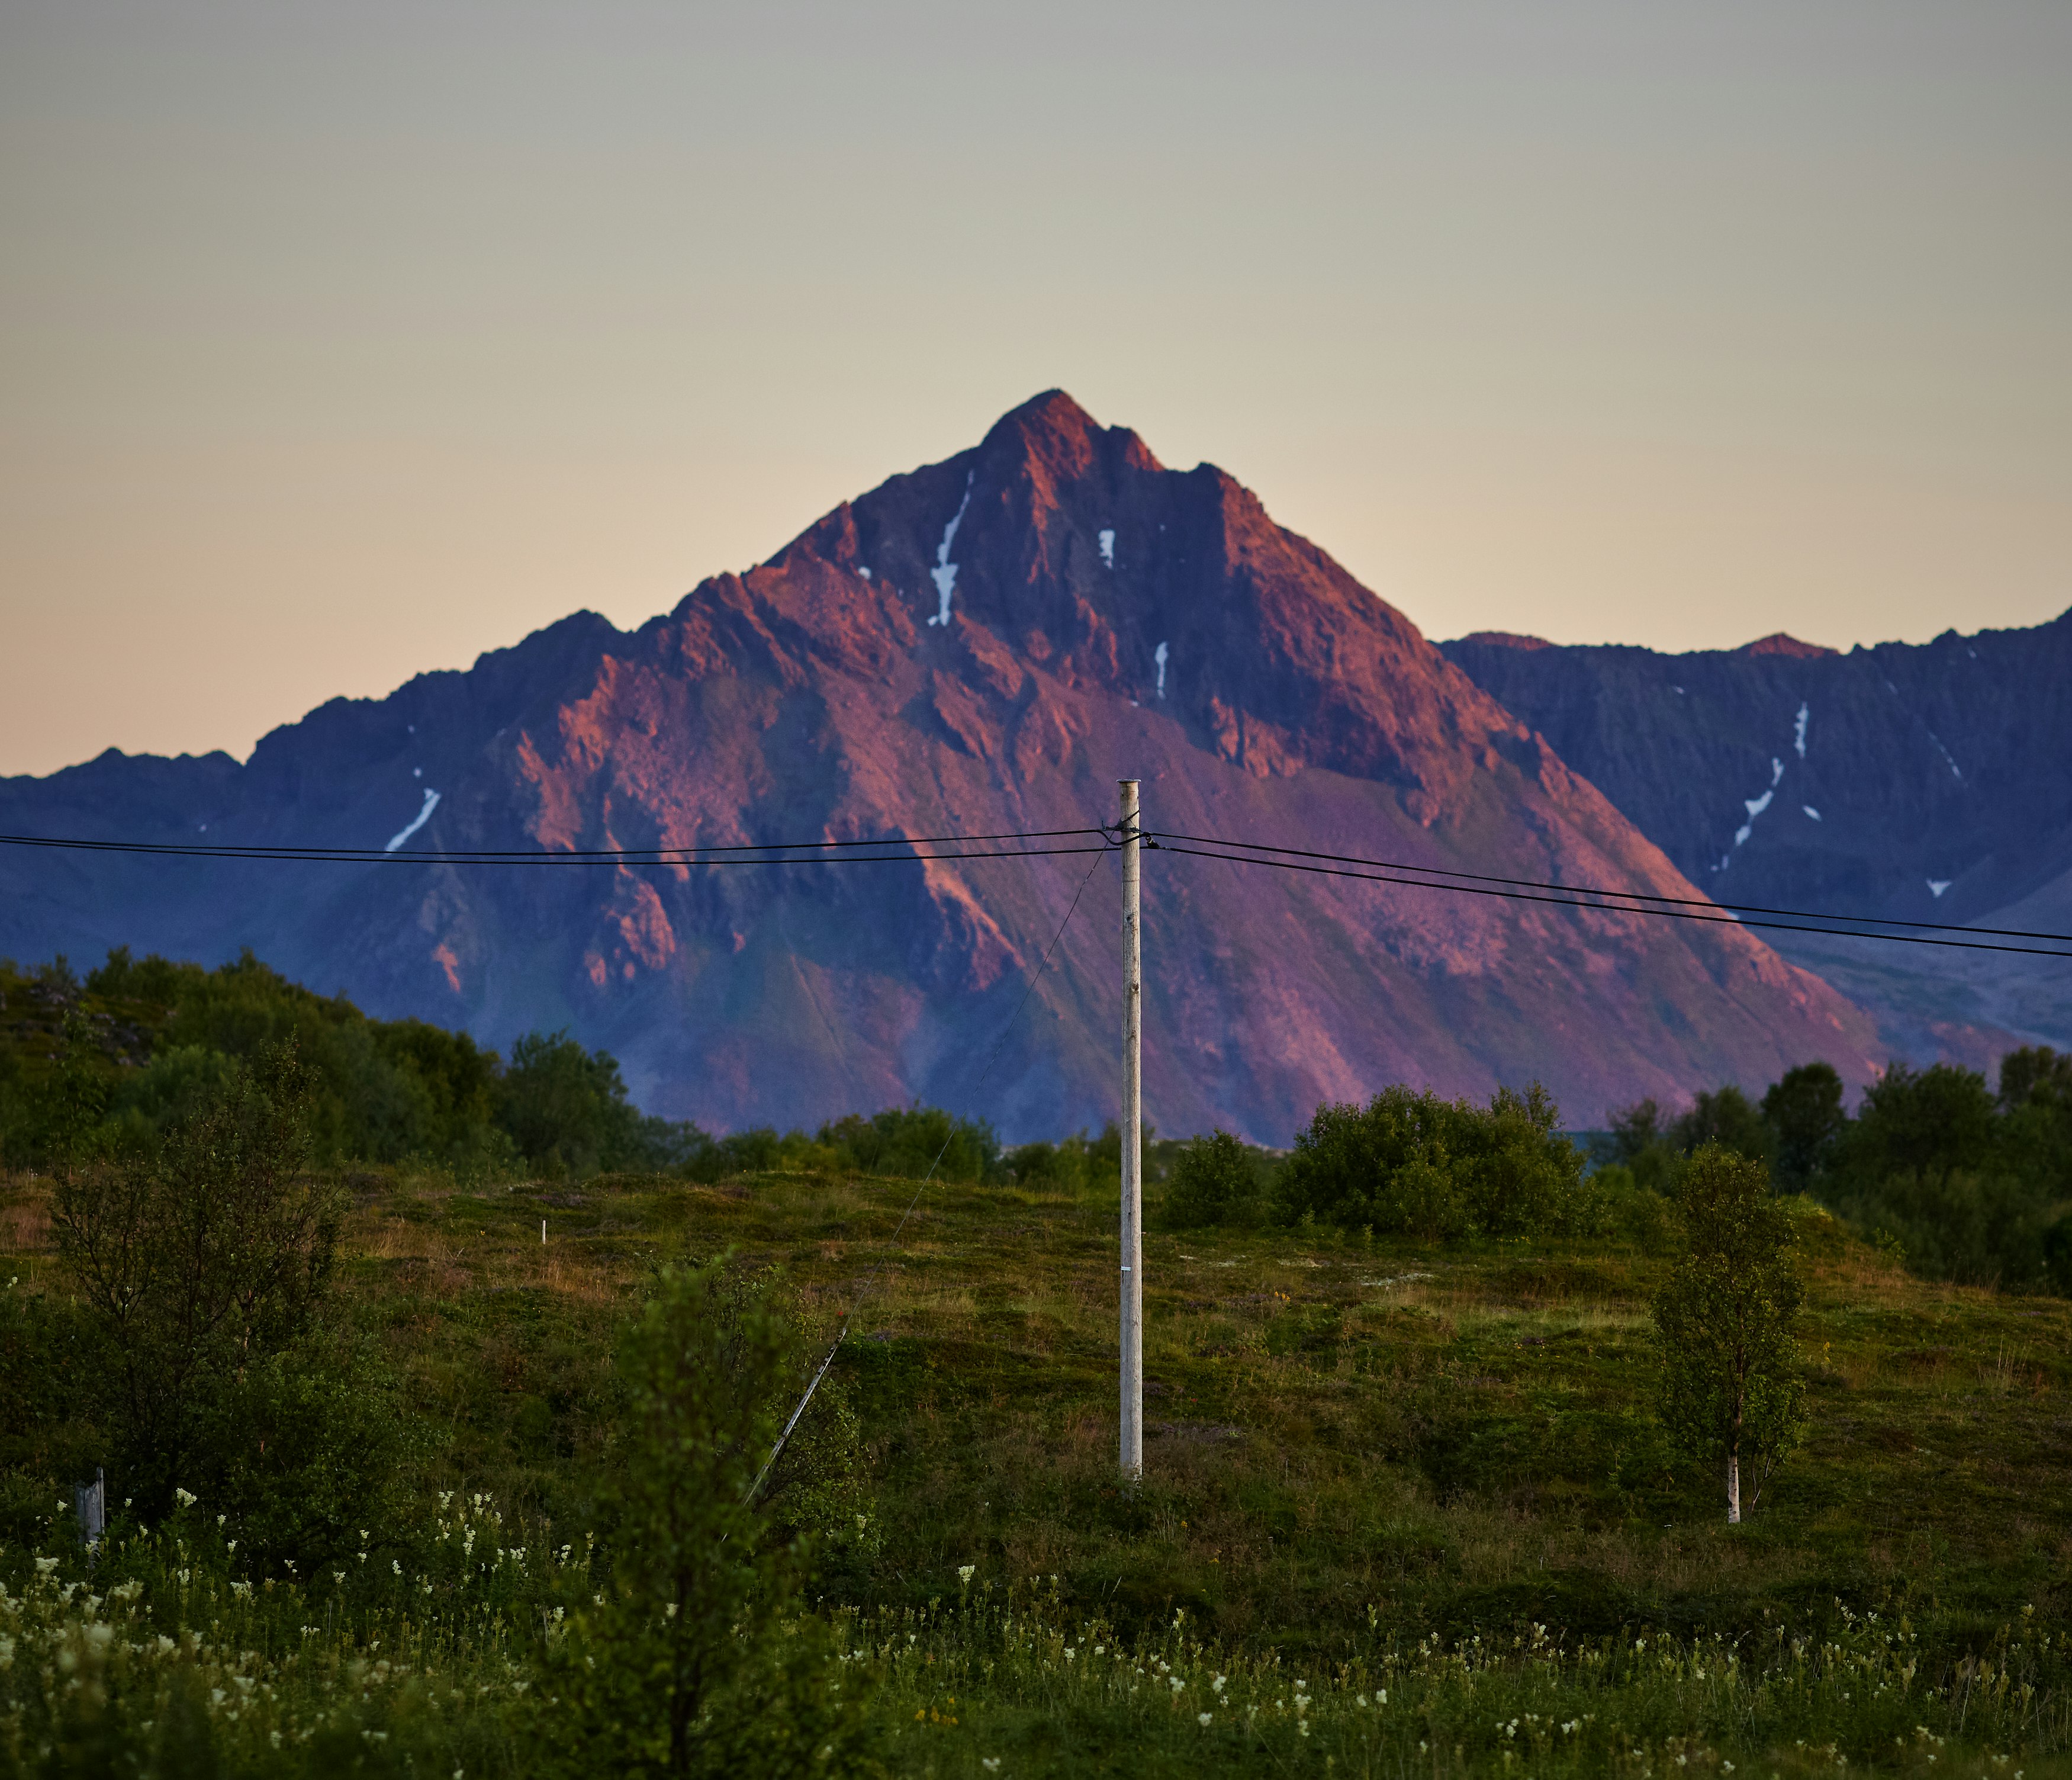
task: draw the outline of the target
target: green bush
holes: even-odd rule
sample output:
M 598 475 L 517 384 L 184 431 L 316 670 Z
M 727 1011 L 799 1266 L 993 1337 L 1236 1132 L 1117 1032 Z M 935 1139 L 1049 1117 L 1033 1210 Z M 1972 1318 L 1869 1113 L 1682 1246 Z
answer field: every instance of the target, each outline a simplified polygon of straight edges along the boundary
M 1285 1222 L 1302 1219 L 1444 1241 L 1477 1234 L 1589 1234 L 1603 1226 L 1601 1197 L 1582 1178 L 1583 1157 L 1559 1131 L 1559 1109 L 1537 1082 L 1524 1093 L 1499 1088 L 1486 1109 L 1399 1086 L 1383 1090 L 1365 1106 L 1327 1103 L 1301 1132 L 1277 1184 L 1277 1211 Z
M 801 1359 L 795 1330 L 758 1291 L 746 1288 L 722 1261 L 692 1271 L 668 1270 L 620 1345 L 617 1366 L 627 1407 L 606 1490 L 614 1555 L 607 1586 L 577 1601 L 545 1642 L 546 1671 L 561 1707 L 545 1726 L 570 1773 L 779 1775 L 856 1772 L 870 1764 L 859 1688 L 841 1694 L 824 1630 L 788 1616 L 803 1580 L 805 1555 L 751 1497 Z
M 917 1180 L 929 1174 L 945 1180 L 974 1182 L 992 1178 L 998 1171 L 1001 1147 L 991 1126 L 984 1121 L 959 1118 L 941 1109 L 916 1104 L 906 1107 L 886 1109 L 869 1118 L 853 1114 L 820 1128 L 815 1142 L 835 1153 L 837 1166 L 865 1173 Z
M 211 1462 L 210 1436 L 243 1438 L 229 1406 L 269 1360 L 290 1353 L 309 1334 L 331 1275 L 342 1207 L 337 1193 L 308 1177 L 310 1079 L 290 1044 L 266 1049 L 250 1066 L 236 1069 L 153 1149 L 68 1170 L 55 1193 L 51 1217 L 61 1259 L 91 1331 L 74 1384 L 95 1398 L 109 1432 L 110 1481 L 154 1516 L 166 1512 L 175 1490 Z
M 1973 1283 L 2016 1286 L 2041 1283 L 2049 1276 L 2045 1237 L 2051 1224 L 2051 1205 L 2029 1181 L 2010 1172 L 1952 1168 L 1852 1174 L 1827 1195 L 1835 1209 L 1873 1238 L 1896 1243 L 1906 1264 L 1918 1274 Z
M 1073 1135 L 1058 1143 L 1039 1140 L 1017 1147 L 1002 1158 L 1003 1175 L 1016 1182 L 1075 1193 L 1088 1185 L 1090 1166 L 1085 1139 Z
M 1260 1172 L 1252 1152 L 1234 1135 L 1219 1129 L 1206 1138 L 1198 1137 L 1186 1147 L 1173 1165 L 1161 1209 L 1161 1221 L 1171 1229 L 1186 1229 L 1219 1226 L 1248 1228 L 1260 1222 L 1264 1211 Z

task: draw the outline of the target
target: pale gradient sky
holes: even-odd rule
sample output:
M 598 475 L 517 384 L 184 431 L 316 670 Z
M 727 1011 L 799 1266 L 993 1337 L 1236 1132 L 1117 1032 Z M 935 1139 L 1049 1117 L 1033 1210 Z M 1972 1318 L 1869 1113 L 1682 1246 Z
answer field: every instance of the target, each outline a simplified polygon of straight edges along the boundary
M 1169 465 L 1218 462 L 1437 638 L 1483 627 L 1674 648 L 1730 646 L 1778 628 L 1833 645 L 2041 621 L 2072 602 L 2072 6 L 2011 3 L 1358 5 L 938 5 L 106 4 L 9 0 L 0 27 L 0 772 L 44 772 L 101 749 L 235 752 L 334 694 L 376 694 L 586 606 L 629 625 L 667 608 L 705 575 L 760 561 L 838 500 L 975 442 L 1000 411 L 1052 385 L 1141 433 Z

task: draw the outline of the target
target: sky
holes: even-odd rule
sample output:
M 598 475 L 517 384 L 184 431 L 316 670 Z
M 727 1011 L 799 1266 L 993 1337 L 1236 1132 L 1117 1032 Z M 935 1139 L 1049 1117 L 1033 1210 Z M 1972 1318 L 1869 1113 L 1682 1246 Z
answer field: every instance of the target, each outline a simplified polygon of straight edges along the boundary
M 586 607 L 629 627 L 671 606 L 704 575 L 760 562 L 838 501 L 975 443 L 1001 411 L 1052 385 L 1142 435 L 1166 464 L 1219 464 L 1437 639 L 1485 628 L 1675 649 L 1733 646 L 1778 628 L 1834 645 L 2042 622 L 2072 603 L 2072 6 L 2003 1 L 1384 4 L 705 5 L 359 0 L 353 6 L 9 1 L 0 27 L 0 773 L 45 773 L 103 750 L 234 752 L 332 695 L 376 696 Z

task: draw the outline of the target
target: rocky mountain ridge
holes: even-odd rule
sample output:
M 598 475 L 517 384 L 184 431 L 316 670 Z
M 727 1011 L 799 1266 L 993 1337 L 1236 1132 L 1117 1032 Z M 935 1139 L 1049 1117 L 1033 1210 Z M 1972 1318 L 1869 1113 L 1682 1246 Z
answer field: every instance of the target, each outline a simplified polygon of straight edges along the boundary
M 1922 921 L 2072 932 L 2072 611 L 2042 626 L 1837 651 L 1777 635 L 1734 650 L 1667 654 L 1630 646 L 1574 647 L 1489 632 L 1441 644 L 1441 652 L 1595 784 L 1696 883 L 1720 900 Z M 1778 935 L 1772 943 L 1824 974 L 1879 1016 L 1888 1047 L 1922 1060 L 1945 1053 L 1980 1063 L 2013 1042 L 2072 1043 L 2072 972 L 2052 961 Z
M 1115 876 L 1100 855 L 929 864 L 722 868 L 577 863 L 582 849 L 734 844 L 797 838 L 1081 829 L 1112 818 L 1117 777 L 1143 779 L 1148 826 L 1484 871 L 1691 893 L 1668 859 L 1548 745 L 1316 546 L 1274 525 L 1248 491 L 1213 466 L 1168 472 L 1141 441 L 1052 391 L 1005 416 L 978 445 L 837 507 L 757 569 L 713 578 L 633 633 L 580 613 L 457 673 L 422 675 L 384 700 L 335 701 L 264 740 L 249 761 L 101 759 L 44 779 L 0 781 L 0 822 L 11 832 L 397 847 L 385 863 L 320 866 L 39 853 L 0 857 L 0 947 L 27 957 L 128 944 L 211 959 L 246 946 L 317 987 L 341 987 L 372 1011 L 463 1024 L 491 1042 L 561 1024 L 619 1053 L 644 1105 L 718 1127 L 804 1121 L 918 1097 L 993 1117 L 1009 1135 L 1058 1132 L 1112 1112 L 1116 1028 Z M 1404 1079 L 1470 1094 L 1540 1076 L 1584 1124 L 1618 1101 L 1771 1075 L 1815 1054 L 1864 1080 L 1880 1061 L 1871 1024 L 1844 998 L 1734 925 L 1692 926 L 1215 863 L 1164 852 L 1146 860 L 1147 1101 L 1169 1131 L 1223 1126 L 1281 1143 L 1318 1103 Z M 1082 902 L 989 1076 L 984 1068 L 1077 893 Z M 523 849 L 539 863 L 492 869 L 458 856 L 491 847 Z

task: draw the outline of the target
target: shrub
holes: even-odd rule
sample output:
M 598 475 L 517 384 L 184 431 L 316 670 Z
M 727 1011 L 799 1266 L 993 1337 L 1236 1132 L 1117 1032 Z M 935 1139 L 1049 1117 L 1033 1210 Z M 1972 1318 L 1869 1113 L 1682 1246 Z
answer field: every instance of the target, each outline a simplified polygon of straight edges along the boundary
M 1259 1222 L 1263 1210 L 1259 1172 L 1252 1154 L 1239 1138 L 1219 1129 L 1207 1138 L 1196 1138 L 1183 1149 L 1174 1165 L 1161 1209 L 1162 1220 L 1170 1228 L 1186 1229 L 1219 1225 L 1248 1227 Z
M 1001 1168 L 1007 1177 L 1020 1184 L 1043 1186 L 1069 1193 L 1077 1193 L 1087 1184 L 1089 1168 L 1086 1141 L 1083 1136 L 1071 1136 L 1056 1144 L 1041 1140 L 1019 1146 L 1004 1156 Z
M 576 1606 L 546 1654 L 562 1709 L 549 1722 L 572 1772 L 780 1775 L 857 1772 L 868 1755 L 857 1691 L 841 1696 L 824 1634 L 814 1623 L 786 1617 L 799 1592 L 804 1553 L 781 1539 L 750 1494 L 779 1426 L 776 1408 L 799 1372 L 796 1336 L 761 1292 L 743 1288 L 720 1262 L 693 1271 L 669 1270 L 620 1345 L 617 1368 L 627 1400 L 623 1435 L 606 1491 L 615 1522 L 610 1584 Z
M 915 1104 L 908 1107 L 886 1109 L 868 1119 L 853 1115 L 820 1128 L 816 1141 L 834 1152 L 838 1165 L 870 1174 L 919 1179 L 933 1168 L 935 1179 L 969 1182 L 989 1179 L 997 1170 L 1000 1143 L 989 1123 L 957 1117 L 941 1109 Z
M 1980 1284 L 2030 1285 L 2047 1276 L 2045 1235 L 2050 1223 L 2050 1203 L 2030 1182 L 2013 1172 L 1989 1167 L 1986 1169 L 1909 1169 L 1875 1173 L 1859 1170 L 1828 1193 L 1836 1209 L 1871 1237 L 1897 1243 L 1907 1266 L 1921 1275 Z
M 1446 1241 L 1467 1236 L 1583 1232 L 1601 1227 L 1603 1214 L 1601 1199 L 1582 1179 L 1582 1156 L 1558 1131 L 1559 1109 L 1536 1082 L 1524 1093 L 1500 1088 L 1486 1109 L 1399 1086 L 1383 1090 L 1365 1106 L 1326 1103 L 1301 1132 L 1279 1180 L 1277 1209 L 1286 1222 L 1308 1217 L 1325 1222 Z
M 146 1514 L 161 1514 L 199 1452 L 205 1428 L 221 1424 L 224 1401 L 254 1367 L 292 1349 L 306 1335 L 331 1277 L 341 1209 L 337 1194 L 307 1178 L 309 1078 L 292 1048 L 275 1047 L 233 1073 L 153 1151 L 74 1170 L 57 1187 L 51 1214 L 60 1255 L 88 1313 L 101 1361 L 82 1370 L 103 1396 L 113 1445 L 111 1470 Z

